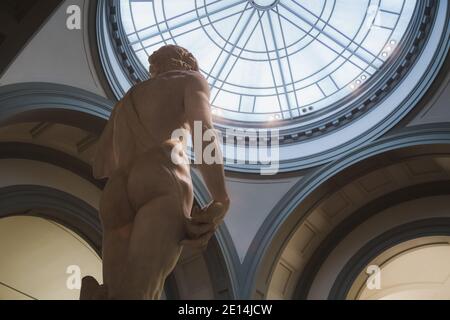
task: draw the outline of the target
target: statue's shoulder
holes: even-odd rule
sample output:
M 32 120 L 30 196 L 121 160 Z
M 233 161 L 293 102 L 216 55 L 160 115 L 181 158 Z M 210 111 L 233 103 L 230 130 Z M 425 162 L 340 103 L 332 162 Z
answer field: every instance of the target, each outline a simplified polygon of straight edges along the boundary
M 199 89 L 203 89 L 207 90 L 209 87 L 208 83 L 206 79 L 200 72 L 194 71 L 184 71 L 184 81 L 187 87 Z
M 206 81 L 205 77 L 199 72 L 197 71 L 183 71 L 184 74 L 186 79 L 192 81 Z
M 150 85 L 151 86 L 154 81 L 154 79 L 149 79 L 142 81 L 133 85 L 128 91 L 125 96 L 132 94 L 134 92 L 147 89 Z
M 195 82 L 203 82 L 207 80 L 204 77 L 201 73 L 197 71 L 177 70 L 172 70 L 161 75 L 161 78 L 168 79 L 178 79 L 180 80 L 190 82 L 188 81 Z
M 186 88 L 192 90 L 202 90 L 207 91 L 209 87 L 208 83 L 205 77 L 201 73 L 196 71 L 178 70 L 174 70 L 165 73 L 155 78 L 155 82 L 160 80 L 171 85 L 175 85 L 180 88 Z
M 200 72 L 194 71 L 177 70 L 173 70 L 160 75 L 155 78 L 151 78 L 133 86 L 129 91 L 147 91 L 150 87 L 154 87 L 159 88 L 160 85 L 167 85 L 171 86 L 175 85 L 179 88 L 188 88 L 201 90 L 203 89 L 207 90 L 209 88 L 208 83 L 206 79 Z

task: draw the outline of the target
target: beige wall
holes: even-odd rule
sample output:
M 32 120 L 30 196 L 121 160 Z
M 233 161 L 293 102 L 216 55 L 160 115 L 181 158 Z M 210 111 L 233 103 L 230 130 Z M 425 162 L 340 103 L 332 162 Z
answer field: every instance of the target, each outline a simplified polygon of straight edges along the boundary
M 353 299 L 368 300 L 410 300 L 414 299 L 423 300 L 435 299 L 446 300 L 450 300 L 450 237 L 428 237 L 411 240 L 396 246 L 385 252 L 368 264 L 368 266 L 376 266 L 380 269 L 372 278 L 368 279 L 367 275 L 364 271 L 361 277 L 362 283 L 351 289 L 349 298 Z M 365 283 L 369 280 L 370 287 Z M 354 291 L 355 295 L 350 295 Z M 376 282 L 374 277 L 377 277 Z
M 79 290 L 76 282 L 86 275 L 94 276 L 98 281 L 102 281 L 101 270 L 101 260 L 95 252 L 86 242 L 73 232 L 54 222 L 40 218 L 28 216 L 17 216 L 0 219 L 0 300 L 9 299 L 53 299 L 64 300 L 79 299 Z M 80 277 L 71 269 L 67 269 L 71 266 L 79 267 Z M 78 280 L 71 281 L 74 275 Z

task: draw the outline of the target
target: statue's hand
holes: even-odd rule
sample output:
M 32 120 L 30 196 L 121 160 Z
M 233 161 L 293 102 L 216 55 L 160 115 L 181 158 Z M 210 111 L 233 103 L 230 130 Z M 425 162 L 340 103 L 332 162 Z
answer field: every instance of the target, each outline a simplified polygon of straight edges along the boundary
M 219 202 L 212 202 L 209 206 L 204 209 L 201 209 L 196 206 L 194 206 L 190 219 L 187 219 L 186 223 L 187 239 L 182 240 L 180 244 L 183 245 L 187 245 L 199 248 L 206 248 L 208 242 L 223 220 L 228 208 L 228 204 L 224 204 Z

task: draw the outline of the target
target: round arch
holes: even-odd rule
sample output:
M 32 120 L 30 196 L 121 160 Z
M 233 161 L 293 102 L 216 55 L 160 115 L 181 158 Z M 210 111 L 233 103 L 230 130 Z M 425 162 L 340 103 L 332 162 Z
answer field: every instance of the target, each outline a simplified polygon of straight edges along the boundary
M 342 300 L 346 299 L 352 286 L 356 280 L 360 272 L 376 257 L 398 245 L 418 238 L 450 236 L 450 218 L 432 218 L 411 222 L 391 229 L 382 234 L 368 243 L 357 252 L 347 263 L 338 276 L 331 289 L 328 299 L 337 300 Z
M 257 248 L 256 255 L 246 257 L 244 263 L 247 273 L 256 275 L 247 281 L 244 287 L 245 294 L 251 297 L 267 296 L 268 285 L 273 276 L 279 260 L 290 239 L 294 236 L 295 232 L 315 209 L 340 186 L 357 179 L 368 173 L 408 159 L 423 157 L 429 155 L 450 155 L 450 127 L 446 124 L 431 126 L 419 126 L 402 130 L 373 143 L 368 144 L 354 151 L 337 161 L 325 166 L 303 178 L 297 185 L 293 187 L 271 212 L 252 244 Z M 286 278 L 292 274 L 285 274 Z
M 0 218 L 17 215 L 30 215 L 50 219 L 74 231 L 79 235 L 101 256 L 101 226 L 96 209 L 82 200 L 68 193 L 49 187 L 33 185 L 15 185 L 6 187 L 0 188 Z
M 26 83 L 14 84 L 0 87 L 0 125 L 5 125 L 13 123 L 32 121 L 46 121 L 64 124 L 72 126 L 94 133 L 100 134 L 108 118 L 114 104 L 114 102 L 84 90 L 65 85 L 49 83 L 36 83 Z
M 102 132 L 113 106 L 114 102 L 84 90 L 65 85 L 49 83 L 22 83 L 0 87 L 0 126 L 4 126 L 26 122 L 53 122 L 75 127 L 96 135 Z M 2 142 L 2 148 L 0 152 L 0 159 L 20 159 L 35 160 L 57 166 L 72 172 L 102 189 L 105 182 L 94 180 L 91 176 L 91 168 L 89 164 L 58 150 L 30 143 Z M 218 273 L 218 276 L 210 277 L 211 295 L 225 299 L 232 299 L 235 295 L 235 283 L 232 276 L 235 267 L 231 258 L 233 249 L 231 241 L 227 241 L 228 237 L 226 228 L 223 224 L 205 253 L 201 255 L 207 269 Z M 200 177 L 193 171 L 192 175 L 194 186 L 194 193 L 196 201 L 202 206 L 209 202 L 209 194 Z M 91 229 L 89 234 L 96 241 L 90 240 L 96 249 L 100 251 L 101 237 L 101 230 L 98 224 L 95 234 Z M 175 297 L 180 296 L 173 284 L 168 286 L 173 288 L 171 296 Z M 38 197 L 44 199 L 45 192 Z M 15 196 L 17 201 L 21 197 Z

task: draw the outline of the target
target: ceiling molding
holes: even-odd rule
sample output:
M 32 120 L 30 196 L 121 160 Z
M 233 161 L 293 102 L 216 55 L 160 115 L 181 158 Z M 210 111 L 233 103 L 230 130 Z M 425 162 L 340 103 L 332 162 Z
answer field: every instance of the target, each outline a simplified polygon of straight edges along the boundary
M 77 158 L 59 150 L 48 147 L 30 143 L 14 142 L 0 142 L 0 159 L 20 159 L 33 160 L 48 163 L 62 168 L 68 170 L 95 185 L 100 189 L 104 189 L 105 181 L 103 180 L 98 180 L 93 178 L 91 165 Z
M 117 100 L 107 79 L 105 72 L 101 63 L 100 55 L 99 50 L 99 40 L 97 37 L 97 16 L 98 0 L 90 0 L 88 4 L 88 36 L 90 51 L 95 70 L 102 88 L 105 92 L 108 98 L 114 101 Z
M 4 125 L 21 122 L 52 122 L 64 124 L 79 128 L 92 133 L 100 135 L 109 117 L 111 111 L 114 105 L 114 102 L 92 93 L 81 89 L 65 85 L 49 83 L 33 83 L 28 83 L 14 84 L 0 87 L 0 125 Z

